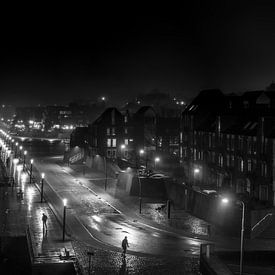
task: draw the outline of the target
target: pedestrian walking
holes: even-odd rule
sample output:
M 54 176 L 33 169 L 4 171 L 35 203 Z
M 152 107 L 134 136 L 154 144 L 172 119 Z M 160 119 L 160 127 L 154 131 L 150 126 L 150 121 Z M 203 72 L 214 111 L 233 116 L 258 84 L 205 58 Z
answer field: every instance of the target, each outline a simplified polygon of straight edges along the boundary
M 122 241 L 123 256 L 125 257 L 127 249 L 129 246 L 127 238 L 127 236 L 125 236 L 125 237 Z
M 45 228 L 47 232 L 47 218 L 48 220 L 47 214 L 46 216 L 43 212 L 42 216 L 43 228 L 43 233 Z

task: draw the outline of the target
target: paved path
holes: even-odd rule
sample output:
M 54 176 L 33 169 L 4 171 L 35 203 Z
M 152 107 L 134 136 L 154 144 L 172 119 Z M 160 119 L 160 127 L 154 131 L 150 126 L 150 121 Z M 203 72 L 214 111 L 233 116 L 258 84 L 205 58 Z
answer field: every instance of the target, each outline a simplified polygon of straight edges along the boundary
M 168 274 L 171 272 L 174 274 L 199 274 L 198 269 L 198 258 L 186 258 L 182 257 L 176 258 L 172 258 L 144 257 L 131 254 L 128 254 L 125 261 L 121 256 L 120 252 L 106 250 L 92 247 L 80 241 L 66 238 L 65 242 L 62 241 L 62 228 L 54 213 L 46 202 L 40 203 L 40 193 L 36 185 L 27 183 L 29 181 L 22 181 L 20 185 L 23 191 L 23 198 L 19 199 L 16 194 L 20 186 L 8 187 L 1 187 L 0 189 L 2 198 L 0 202 L 0 207 L 1 213 L 0 218 L 1 224 L 5 224 L 5 235 L 14 236 L 21 236 L 26 234 L 26 229 L 29 225 L 33 245 L 35 260 L 36 263 L 43 262 L 59 262 L 60 249 L 67 248 L 71 253 L 77 257 L 79 263 L 79 267 L 83 274 L 87 274 L 89 267 L 89 260 L 87 255 L 87 251 L 94 251 L 91 268 L 96 274 Z M 42 220 L 41 222 L 42 212 L 48 216 L 48 231 L 43 233 Z

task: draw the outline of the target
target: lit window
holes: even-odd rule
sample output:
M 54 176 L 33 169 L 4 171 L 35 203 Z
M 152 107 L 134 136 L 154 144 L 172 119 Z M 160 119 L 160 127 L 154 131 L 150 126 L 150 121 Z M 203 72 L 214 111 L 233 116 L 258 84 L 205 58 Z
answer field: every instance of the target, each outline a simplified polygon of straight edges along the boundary
M 111 139 L 107 139 L 107 147 L 111 147 Z
M 125 139 L 124 144 L 126 145 L 130 144 L 128 142 L 128 139 Z
M 248 159 L 247 162 L 247 168 L 248 172 L 251 172 L 252 170 L 252 163 L 251 159 Z
M 107 131 L 107 135 L 110 135 L 110 128 L 107 128 L 106 131 Z
M 243 172 L 244 166 L 244 164 L 243 159 L 240 159 L 240 171 Z
M 116 139 L 112 139 L 112 147 L 116 147 Z

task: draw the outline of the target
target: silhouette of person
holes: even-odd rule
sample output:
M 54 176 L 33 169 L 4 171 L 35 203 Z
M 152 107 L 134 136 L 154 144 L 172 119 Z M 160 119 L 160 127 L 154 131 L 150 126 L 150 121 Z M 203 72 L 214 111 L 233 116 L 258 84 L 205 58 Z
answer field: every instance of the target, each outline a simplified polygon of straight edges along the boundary
M 125 237 L 122 241 L 123 256 L 125 257 L 127 249 L 128 246 L 129 248 L 128 239 L 127 241 L 127 236 L 125 236 Z
M 43 228 L 43 233 L 45 228 L 47 232 L 47 220 L 48 218 L 43 212 L 42 216 Z

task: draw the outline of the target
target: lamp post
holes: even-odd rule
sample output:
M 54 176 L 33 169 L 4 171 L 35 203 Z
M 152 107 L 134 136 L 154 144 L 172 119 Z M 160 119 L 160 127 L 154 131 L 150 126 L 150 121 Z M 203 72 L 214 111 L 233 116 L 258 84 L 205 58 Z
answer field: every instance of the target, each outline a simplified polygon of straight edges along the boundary
M 88 274 L 89 275 L 90 275 L 91 267 L 91 258 L 94 254 L 94 252 L 88 251 L 87 254 L 89 258 Z
M 15 180 L 16 171 L 16 167 L 19 161 L 17 158 L 14 158 L 13 161 L 14 168 L 13 166 L 14 170 L 13 173 L 13 184 Z
M 29 182 L 31 185 L 32 177 L 32 173 L 33 163 L 33 159 L 31 159 L 30 162 L 30 177 Z
M 11 149 L 13 152 L 14 140 L 15 139 L 12 139 L 11 142 Z
M 160 162 L 160 158 L 159 157 L 155 157 L 154 162 L 154 166 L 155 170 L 157 167 L 157 163 Z
M 238 199 L 237 203 L 241 204 L 242 208 L 242 212 L 241 229 L 241 235 L 240 252 L 240 269 L 239 274 L 242 275 L 243 269 L 243 252 L 244 236 L 244 227 L 245 211 L 245 203 L 243 201 L 239 200 Z M 223 198 L 222 201 L 222 203 L 227 204 L 229 203 L 229 199 L 227 198 Z
M 21 145 L 19 148 L 20 156 L 19 154 L 19 159 L 23 158 L 22 157 L 22 151 L 23 147 Z
M 104 156 L 104 160 L 105 174 L 105 185 L 104 183 L 105 190 L 106 192 L 107 186 L 107 163 L 106 156 Z
M 122 158 L 125 157 L 125 153 L 124 148 L 125 150 L 126 146 L 127 145 L 123 144 L 120 146 L 121 150 L 121 156 Z
M 139 163 L 140 161 L 139 166 L 141 162 L 141 157 L 143 156 L 145 152 L 144 149 L 140 149 L 139 152 Z M 146 166 L 146 168 L 147 168 L 147 167 Z
M 63 233 L 62 237 L 63 235 L 62 239 L 64 243 L 65 237 L 65 228 L 66 216 L 66 212 L 67 200 L 65 197 L 63 200 L 63 207 L 64 205 L 63 212 Z
M 83 175 L 85 175 L 85 166 L 86 162 L 84 160 L 83 162 Z
M 25 164 L 27 152 L 25 149 L 24 153 L 23 164 L 23 170 L 25 170 Z
M 16 146 L 15 149 L 15 159 L 17 156 L 17 152 L 18 142 L 16 142 L 15 145 Z
M 196 175 L 200 173 L 200 169 L 198 168 L 194 168 L 193 171 L 193 185 L 195 185 L 195 181 Z
M 41 175 L 41 204 L 43 201 L 43 194 L 44 182 L 44 178 L 45 174 L 43 172 Z

